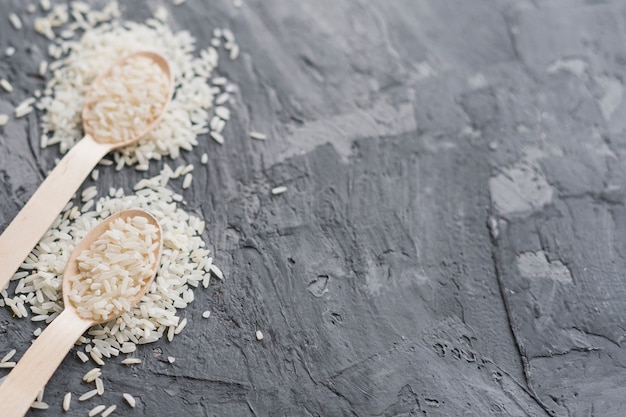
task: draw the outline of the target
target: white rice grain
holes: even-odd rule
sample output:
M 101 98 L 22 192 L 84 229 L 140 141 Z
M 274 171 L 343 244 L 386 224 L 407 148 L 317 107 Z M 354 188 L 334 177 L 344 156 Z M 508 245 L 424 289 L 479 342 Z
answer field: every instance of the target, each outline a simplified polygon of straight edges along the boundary
M 100 368 L 94 368 L 89 371 L 83 376 L 83 381 L 87 383 L 93 382 L 97 378 L 102 374 Z
M 67 392 L 64 397 L 63 400 L 62 407 L 64 411 L 69 411 L 71 404 L 71 400 L 72 396 L 71 392 Z
M 101 416 L 103 417 L 107 417 L 111 414 L 117 409 L 117 405 L 111 405 L 103 412 L 102 412 Z
M 249 132 L 249 137 L 253 139 L 260 140 L 265 140 L 267 139 L 267 135 L 263 133 L 255 131 L 251 131 L 253 132 Z
M 121 364 L 130 365 L 140 364 L 142 363 L 141 359 L 135 358 L 129 358 L 122 360 Z
M 229 53 L 229 57 L 231 60 L 235 60 L 238 58 L 240 49 L 238 45 L 236 44 L 234 44 L 230 49 Z
M 48 62 L 46 61 L 41 61 L 39 65 L 39 70 L 38 68 L 39 75 L 43 77 L 45 75 L 48 68 Z
M 82 362 L 84 363 L 88 361 L 89 359 L 88 357 L 85 353 L 81 351 L 77 351 L 77 355 Z
M 208 162 L 208 154 L 204 153 L 203 153 L 201 157 L 201 163 L 203 164 L 207 164 Z
M 5 49 L 5 56 L 10 57 L 14 55 L 16 50 L 15 49 L 14 47 L 10 46 Z
M 35 401 L 31 404 L 30 408 L 35 409 L 42 410 L 46 410 L 50 407 L 49 406 L 47 403 L 40 401 Z
M 202 317 L 206 319 L 208 319 L 210 317 L 211 313 L 212 312 L 207 310 L 202 313 Z
M 81 194 L 81 200 L 82 202 L 86 202 L 93 199 L 97 195 L 98 191 L 96 186 L 90 186 L 83 190 Z
M 221 133 L 220 133 L 216 131 L 212 131 L 211 130 L 210 135 L 217 143 L 222 144 L 224 143 L 224 138 Z
M 13 358 L 13 357 L 16 353 L 16 349 L 13 349 L 7 353 L 1 360 L 0 358 L 0 363 L 4 363 L 8 361 Z
M 33 108 L 30 106 L 26 106 L 22 107 L 17 107 L 15 110 L 14 114 L 15 118 L 21 118 L 27 115 L 33 111 Z
M 0 126 L 3 126 L 7 124 L 9 120 L 9 116 L 5 114 L 0 114 Z
M 257 340 L 261 341 L 262 339 L 263 341 L 264 336 L 261 330 L 257 330 L 255 334 Z
M 106 409 L 106 406 L 104 405 L 98 405 L 90 410 L 88 414 L 89 417 L 93 417 L 99 414 Z
M 9 15 L 9 19 L 11 23 L 16 30 L 20 30 L 22 28 L 22 24 L 21 20 L 18 15 L 17 15 L 14 13 L 10 13 Z
M 85 393 L 79 397 L 78 401 L 82 402 L 90 399 L 96 395 L 97 395 L 97 389 L 93 389 Z
M 123 393 L 123 397 L 131 408 L 135 408 L 136 404 L 136 402 L 135 398 L 131 395 L 127 393 Z
M 218 279 L 223 280 L 224 278 L 222 271 L 221 271 L 216 265 L 212 264 L 210 266 L 210 272 L 214 274 Z
M 183 181 L 182 186 L 183 189 L 187 189 L 191 185 L 192 179 L 192 174 L 186 174 Z
M 104 387 L 103 380 L 99 377 L 95 379 L 96 389 L 99 396 L 102 396 L 104 393 Z
M 273 188 L 272 187 L 271 194 L 274 195 L 279 195 L 287 191 L 287 187 L 285 186 L 281 186 Z
M 0 79 L 0 87 L 1 87 L 7 92 L 12 92 L 13 90 L 13 88 L 11 84 L 5 79 Z
M 6 362 L 0 363 L 0 368 L 14 368 L 16 366 L 16 362 L 12 362 L 8 361 Z
M 174 363 L 176 359 L 174 357 L 170 356 L 169 355 L 167 359 L 170 364 L 173 364 Z

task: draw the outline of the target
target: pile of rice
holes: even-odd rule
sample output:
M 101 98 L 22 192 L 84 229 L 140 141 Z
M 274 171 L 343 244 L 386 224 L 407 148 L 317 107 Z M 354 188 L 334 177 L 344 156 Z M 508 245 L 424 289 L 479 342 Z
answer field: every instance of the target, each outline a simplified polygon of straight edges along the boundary
M 96 364 L 104 364 L 103 359 L 123 353 L 132 353 L 138 344 L 155 342 L 165 335 L 170 340 L 184 328 L 186 321 L 177 315 L 177 309 L 183 309 L 195 299 L 193 289 L 201 285 L 208 288 L 212 274 L 222 279 L 222 273 L 212 262 L 210 251 L 201 237 L 205 225 L 204 221 L 187 213 L 176 205 L 183 197 L 167 187 L 168 179 L 185 171 L 180 169 L 172 170 L 168 165 L 159 176 L 139 181 L 134 194 L 126 195 L 122 189 L 110 189 L 108 195 L 97 200 L 87 200 L 83 206 L 95 204 L 95 210 L 85 211 L 70 202 L 22 265 L 22 271 L 16 273 L 13 278 L 17 283 L 12 298 L 4 289 L 0 306 L 7 305 L 17 317 L 30 317 L 32 321 L 49 323 L 63 310 L 62 297 L 62 277 L 68 260 L 74 248 L 95 225 L 112 214 L 126 209 L 141 209 L 151 214 L 158 220 L 163 232 L 163 250 L 159 270 L 154 280 L 136 308 L 122 314 L 119 318 L 91 328 L 88 332 L 89 337 L 80 338 L 80 342 L 85 345 L 83 350 Z M 78 355 L 86 360 L 87 356 Z
M 48 0 L 40 0 L 41 9 L 49 12 L 47 16 L 35 18 L 34 29 L 51 41 L 48 52 L 53 61 L 39 64 L 40 74 L 49 78 L 45 88 L 16 107 L 15 118 L 23 117 L 36 109 L 41 111 L 42 147 L 57 145 L 62 153 L 67 152 L 83 136 L 81 115 L 87 91 L 97 76 L 119 58 L 141 50 L 151 50 L 164 56 L 169 62 L 175 86 L 174 95 L 157 127 L 136 144 L 124 148 L 114 154 L 116 170 L 130 166 L 146 171 L 150 160 L 160 160 L 163 156 L 178 157 L 182 150 L 191 150 L 198 142 L 198 136 L 205 134 L 219 143 L 224 141 L 222 133 L 230 114 L 227 104 L 236 88 L 224 77 L 215 75 L 220 52 L 223 48 L 233 60 L 240 54 L 233 35 L 228 29 L 214 29 L 211 46 L 195 54 L 195 40 L 187 31 L 173 32 L 164 24 L 167 14 L 163 8 L 157 9 L 156 18 L 140 23 L 121 21 L 117 2 L 110 2 L 103 10 L 93 10 L 85 3 L 76 1 L 51 7 Z M 194 301 L 194 289 L 200 286 L 207 288 L 213 275 L 222 280 L 224 275 L 212 262 L 211 253 L 202 238 L 205 222 L 179 207 L 184 198 L 167 186 L 170 179 L 184 177 L 182 188 L 190 186 L 193 165 L 180 166 L 174 169 L 166 164 L 158 176 L 138 181 L 132 194 L 112 187 L 105 196 L 95 186 L 86 188 L 81 195 L 82 204 L 69 203 L 14 276 L 10 291 L 1 291 L 0 307 L 8 307 L 17 318 L 28 318 L 35 322 L 49 323 L 63 311 L 62 278 L 67 262 L 75 247 L 95 225 L 114 213 L 128 209 L 142 209 L 153 215 L 159 222 L 163 232 L 163 250 L 157 275 L 136 307 L 107 322 L 93 327 L 79 339 L 76 354 L 82 362 L 92 361 L 101 367 L 108 358 L 124 355 L 123 363 L 129 365 L 141 363 L 133 354 L 138 345 L 155 342 L 165 336 L 170 341 L 185 328 L 188 319 L 180 317 L 179 311 Z M 80 402 L 105 393 L 100 371 L 91 370 L 84 377 L 86 383 L 95 383 L 96 388 L 78 396 Z M 90 415 L 107 415 L 115 411 L 115 405 L 91 407 Z M 82 254 L 82 273 L 93 275 L 98 267 Z M 46 410 L 42 391 L 31 407 Z M 15 365 L 7 354 L 0 362 L 0 368 L 9 368 Z M 69 392 L 63 399 L 62 409 L 69 410 L 73 397 Z M 131 394 L 123 393 L 128 406 L 134 407 L 136 400 Z M 0 125 L 8 122 L 8 116 L 0 114 Z M 75 297 L 90 297 L 88 291 L 79 292 Z M 96 130 L 98 122 L 88 119 L 88 124 Z M 91 177 L 96 181 L 99 173 L 95 169 Z M 11 85 L 8 81 L 0 85 L 5 90 Z M 210 312 L 204 310 L 203 317 L 208 319 Z M 42 334 L 39 327 L 33 336 Z M 109 126 L 112 119 L 100 125 Z M 114 163 L 104 159 L 104 165 Z M 175 358 L 169 357 L 168 362 L 173 363 Z M 207 162 L 206 153 L 201 160 Z
M 154 274 L 153 267 L 157 261 L 155 254 L 159 250 L 160 234 L 158 227 L 148 222 L 145 216 L 136 216 L 128 219 L 118 218 L 110 222 L 106 231 L 76 258 L 78 274 L 68 278 L 70 290 L 67 297 L 81 317 L 96 322 L 103 322 L 130 310 L 134 300 L 140 295 L 141 291 Z
M 168 76 L 154 60 L 148 57 L 140 55 L 129 57 L 119 64 L 112 67 L 111 71 L 92 85 L 85 101 L 85 110 L 83 114 L 83 124 L 85 132 L 91 135 L 96 141 L 105 143 L 126 142 L 142 135 L 157 120 L 168 100 L 170 92 Z
M 53 40 L 48 49 L 49 55 L 56 60 L 47 66 L 52 74 L 35 107 L 44 112 L 41 120 L 42 131 L 41 146 L 59 145 L 60 153 L 65 153 L 83 136 L 81 112 L 88 89 L 97 76 L 121 57 L 138 51 L 149 50 L 163 55 L 169 62 L 175 86 L 174 96 L 158 126 L 136 144 L 124 148 L 115 153 L 116 169 L 121 169 L 126 165 L 134 165 L 137 170 L 147 170 L 150 159 L 160 160 L 164 156 L 178 157 L 181 150 L 190 150 L 198 144 L 198 135 L 207 134 L 219 143 L 224 142 L 222 133 L 230 113 L 226 106 L 236 87 L 224 77 L 215 75 L 218 66 L 220 50 L 225 50 L 231 59 L 237 58 L 239 48 L 230 29 L 215 29 L 211 46 L 196 53 L 195 40 L 188 31 L 172 32 L 164 22 L 168 16 L 164 9 L 158 9 L 156 14 L 160 19 L 148 19 L 145 24 L 119 20 L 118 2 L 111 2 L 103 11 L 94 11 L 82 2 L 73 2 L 56 6 L 47 17 L 36 20 L 35 30 Z M 79 39 L 73 39 L 80 31 L 85 31 Z M 55 35 L 53 28 L 59 32 L 59 36 Z

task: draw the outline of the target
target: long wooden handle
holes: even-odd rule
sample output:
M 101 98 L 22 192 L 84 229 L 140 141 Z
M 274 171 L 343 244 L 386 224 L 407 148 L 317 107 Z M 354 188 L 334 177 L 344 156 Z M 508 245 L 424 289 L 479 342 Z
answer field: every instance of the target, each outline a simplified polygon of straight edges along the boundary
M 90 136 L 86 136 L 71 149 L 50 174 L 27 203 L 0 236 L 0 290 L 4 289 L 15 272 L 48 229 L 96 164 L 113 148 L 110 144 L 98 144 Z
M 29 409 L 39 392 L 46 384 L 76 341 L 93 323 L 78 316 L 74 310 L 66 309 L 54 320 L 34 342 L 0 386 L 0 414 L 4 417 L 23 417 Z

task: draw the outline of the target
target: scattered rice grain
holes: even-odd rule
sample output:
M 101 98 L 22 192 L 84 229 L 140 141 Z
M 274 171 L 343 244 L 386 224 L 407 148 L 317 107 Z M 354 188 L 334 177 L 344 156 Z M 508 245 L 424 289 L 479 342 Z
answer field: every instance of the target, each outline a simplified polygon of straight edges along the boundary
M 104 405 L 98 405 L 90 410 L 88 414 L 89 417 L 93 417 L 99 414 L 106 409 L 106 406 Z
M 97 395 L 97 389 L 93 389 L 85 393 L 81 396 L 79 397 L 78 401 L 82 402 L 90 399 L 96 395 Z
M 71 400 L 72 396 L 71 392 L 67 392 L 64 397 L 62 405 L 63 410 L 65 411 L 69 411 L 71 404 Z
M 185 189 L 189 188 L 190 184 L 191 186 L 192 178 L 193 180 L 192 174 L 186 174 L 183 181 L 182 188 Z
M 9 15 L 9 19 L 11 23 L 16 30 L 20 30 L 22 28 L 22 24 L 21 20 L 18 15 L 17 15 L 14 13 L 10 13 Z
M 49 406 L 47 403 L 40 401 L 35 401 L 31 404 L 30 408 L 35 409 L 42 410 L 46 410 L 50 407 Z
M 41 61 L 39 67 L 39 71 L 38 71 L 40 76 L 44 76 L 48 68 L 48 62 L 46 61 Z
M 202 317 L 206 319 L 208 319 L 210 317 L 211 313 L 212 312 L 207 310 L 202 313 Z
M 9 116 L 5 114 L 0 114 L 0 126 L 3 126 L 7 124 L 9 120 Z
M 0 358 L 0 363 L 4 363 L 10 360 L 16 353 L 16 349 L 13 349 L 7 353 L 1 360 Z
M 263 340 L 264 336 L 262 332 L 263 331 L 257 330 L 255 334 L 257 340 Z
M 250 138 L 258 140 L 265 140 L 267 139 L 267 135 L 263 133 L 255 131 L 253 131 L 249 133 Z
M 101 415 L 103 417 L 107 417 L 111 414 L 117 409 L 117 405 L 112 405 L 104 411 Z
M 99 396 L 102 396 L 104 393 L 104 387 L 103 380 L 99 377 L 95 379 L 96 389 Z
M 77 355 L 80 360 L 84 363 L 88 361 L 89 359 L 87 355 L 83 352 L 81 351 L 77 351 Z
M 220 133 L 216 131 L 212 131 L 211 130 L 210 135 L 217 143 L 222 144 L 224 143 L 224 138 L 221 133 Z
M 279 195 L 287 191 L 287 187 L 285 186 L 278 186 L 280 187 L 276 187 L 271 190 L 272 195 Z
M 131 408 L 135 408 L 136 402 L 135 398 L 131 395 L 127 393 L 123 393 L 123 396 L 126 401 Z
M 13 90 L 13 88 L 11 84 L 5 79 L 0 79 L 0 86 L 7 92 L 12 92 Z
M 99 368 L 94 368 L 89 371 L 83 376 L 83 381 L 87 383 L 93 382 L 97 378 L 102 375 L 101 369 Z

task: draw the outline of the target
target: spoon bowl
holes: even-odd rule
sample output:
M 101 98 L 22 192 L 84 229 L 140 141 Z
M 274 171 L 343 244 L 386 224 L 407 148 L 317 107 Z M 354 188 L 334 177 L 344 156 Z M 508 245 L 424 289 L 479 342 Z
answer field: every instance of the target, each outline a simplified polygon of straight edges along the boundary
M 0 290 L 4 289 L 15 272 L 48 229 L 98 162 L 108 153 L 115 149 L 135 143 L 152 130 L 161 119 L 172 97 L 174 86 L 171 69 L 166 58 L 154 52 L 142 51 L 131 54 L 120 59 L 95 80 L 88 93 L 83 111 L 83 116 L 88 116 L 94 105 L 93 99 L 94 91 L 116 73 L 123 73 L 122 69 L 134 58 L 144 58 L 155 64 L 167 79 L 162 89 L 166 99 L 158 108 L 156 117 L 149 119 L 144 126 L 131 137 L 123 140 L 106 141 L 98 133 L 85 126 L 85 136 L 62 159 L 0 236 L 0 255 L 3 259 L 0 263 Z M 145 103 L 136 103 L 138 107 Z
M 155 127 L 161 119 L 167 106 L 171 100 L 173 93 L 174 84 L 171 69 L 166 58 L 156 52 L 146 51 L 139 51 L 125 56 L 118 60 L 110 67 L 93 81 L 87 93 L 82 111 L 83 127 L 85 134 L 92 137 L 96 142 L 103 143 L 109 143 L 116 148 L 124 147 L 134 143 L 141 139 Z M 138 58 L 145 58 L 158 67 L 165 76 L 167 80 L 167 90 L 165 94 L 167 98 L 161 105 L 161 110 L 156 118 L 155 118 L 143 129 L 131 138 L 127 140 L 119 140 L 112 142 L 100 137 L 86 122 L 88 119 L 89 113 L 93 110 L 95 102 L 94 98 L 97 90 L 103 88 L 102 84 L 113 76 L 116 68 L 122 68 L 132 60 Z
M 70 300 L 69 296 L 72 290 L 70 278 L 77 276 L 80 272 L 78 266 L 77 258 L 83 251 L 88 250 L 93 243 L 108 230 L 110 224 L 117 219 L 127 220 L 136 217 L 144 217 L 148 223 L 156 227 L 158 231 L 158 244 L 154 253 L 154 262 L 151 263 L 151 275 L 149 279 L 144 281 L 139 292 L 138 292 L 128 300 L 131 307 L 137 304 L 149 287 L 157 272 L 160 262 L 162 252 L 163 242 L 162 230 L 158 221 L 150 214 L 142 210 L 133 209 L 119 212 L 108 217 L 93 228 L 81 241 L 74 249 L 69 259 L 64 271 L 62 285 L 63 300 L 65 309 L 75 309 L 75 303 Z M 100 324 L 112 320 L 127 311 L 121 311 L 120 313 L 105 320 L 94 320 L 92 324 Z
M 114 319 L 126 311 L 121 311 L 105 320 L 91 320 L 80 316 L 73 301 L 68 297 L 72 290 L 71 278 L 80 275 L 77 258 L 108 230 L 112 222 L 118 219 L 128 220 L 139 216 L 144 218 L 157 229 L 157 244 L 153 250 L 150 265 L 151 275 L 141 281 L 139 291 L 127 300 L 131 308 L 137 304 L 150 285 L 159 267 L 163 244 L 163 235 L 159 223 L 152 215 L 140 210 L 125 210 L 109 217 L 94 227 L 74 249 L 64 272 L 62 285 L 64 305 L 64 311 L 54 320 L 48 326 L 34 342 L 0 386 L 0 402 L 3 417 L 23 417 L 40 391 L 45 385 L 79 337 L 91 326 Z

